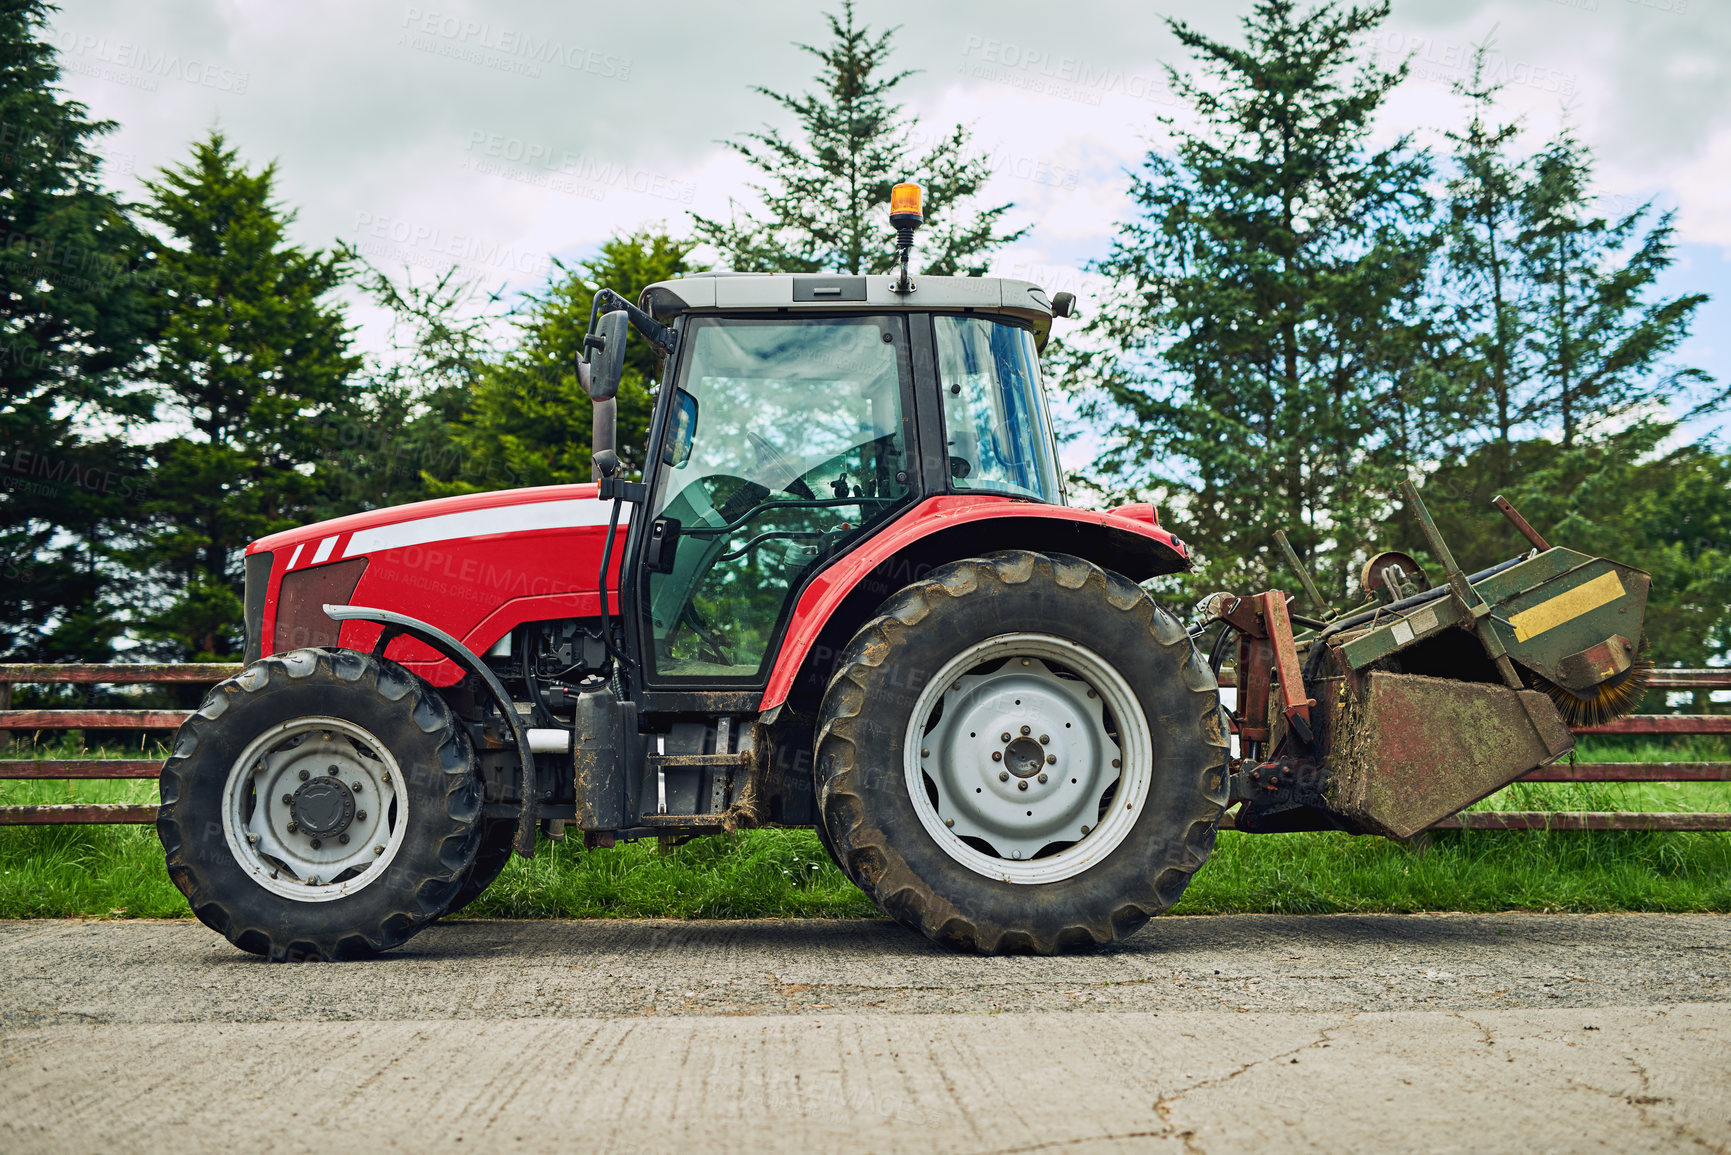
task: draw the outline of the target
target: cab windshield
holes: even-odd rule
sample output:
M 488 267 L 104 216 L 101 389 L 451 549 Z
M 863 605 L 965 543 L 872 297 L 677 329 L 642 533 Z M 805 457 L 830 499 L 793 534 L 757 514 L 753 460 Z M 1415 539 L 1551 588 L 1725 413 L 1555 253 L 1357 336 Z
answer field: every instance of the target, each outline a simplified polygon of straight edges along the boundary
M 933 318 L 952 489 L 1004 493 L 1058 503 L 1062 500 L 1053 440 L 1041 388 L 1037 351 L 1032 333 L 1020 327 L 979 317 L 939 315 Z
M 804 575 L 898 508 L 910 494 L 903 398 L 907 346 L 901 318 L 867 317 L 787 319 L 698 318 L 688 330 L 675 394 L 671 398 L 652 510 L 666 541 L 645 575 L 650 613 L 649 660 L 660 679 L 757 679 L 786 605 Z

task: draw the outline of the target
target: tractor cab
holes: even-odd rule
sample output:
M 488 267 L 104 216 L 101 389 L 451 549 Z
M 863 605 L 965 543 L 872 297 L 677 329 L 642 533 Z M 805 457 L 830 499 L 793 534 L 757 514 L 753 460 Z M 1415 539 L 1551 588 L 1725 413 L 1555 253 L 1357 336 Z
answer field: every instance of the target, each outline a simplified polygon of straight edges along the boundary
M 1064 498 L 1038 358 L 1051 324 L 1051 304 L 1035 285 L 1013 280 L 922 277 L 916 293 L 897 293 L 891 276 L 711 275 L 659 283 L 642 294 L 644 311 L 671 330 L 675 351 L 667 359 L 642 475 L 641 532 L 630 545 L 621 599 L 645 685 L 665 688 L 761 684 L 792 601 L 809 576 L 932 495 L 987 495 L 1058 505 Z

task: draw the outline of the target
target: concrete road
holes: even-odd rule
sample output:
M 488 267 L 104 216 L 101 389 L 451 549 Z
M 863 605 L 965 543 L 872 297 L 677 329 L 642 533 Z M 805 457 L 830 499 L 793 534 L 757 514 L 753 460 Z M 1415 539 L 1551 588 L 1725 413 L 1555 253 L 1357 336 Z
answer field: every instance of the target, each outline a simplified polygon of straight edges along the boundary
M 1083 957 L 983 959 L 946 954 L 892 925 L 869 922 L 455 922 L 435 927 L 395 954 L 365 964 L 272 966 L 242 955 L 195 923 L 0 922 L 0 1151 L 895 1151 L 1731 1151 L 1731 920 L 1717 916 L 1163 917 L 1119 949 Z

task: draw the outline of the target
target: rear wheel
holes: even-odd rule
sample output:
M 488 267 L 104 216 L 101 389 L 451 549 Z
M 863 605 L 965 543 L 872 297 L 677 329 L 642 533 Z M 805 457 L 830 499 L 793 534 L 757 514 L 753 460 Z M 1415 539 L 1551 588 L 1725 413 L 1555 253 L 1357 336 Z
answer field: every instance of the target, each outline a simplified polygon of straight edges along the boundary
M 1214 681 L 1179 624 L 1130 581 L 1072 556 L 1010 551 L 950 564 L 893 597 L 849 644 L 825 697 L 816 746 L 820 817 L 846 871 L 890 916 L 944 944 L 974 951 L 1046 953 L 1121 939 L 1174 902 L 1210 852 L 1226 798 L 1224 725 Z
M 398 946 L 446 910 L 476 858 L 482 790 L 469 740 L 447 704 L 431 687 L 393 663 L 352 651 L 308 649 L 267 657 L 215 687 L 180 730 L 160 778 L 161 802 L 157 824 L 171 876 L 198 918 L 242 949 L 278 960 L 353 958 Z

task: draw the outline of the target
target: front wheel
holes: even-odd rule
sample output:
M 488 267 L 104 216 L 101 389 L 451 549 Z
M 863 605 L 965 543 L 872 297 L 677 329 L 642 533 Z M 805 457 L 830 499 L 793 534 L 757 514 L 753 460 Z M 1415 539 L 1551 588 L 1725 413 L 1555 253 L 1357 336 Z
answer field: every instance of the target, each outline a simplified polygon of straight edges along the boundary
M 820 818 L 845 870 L 891 917 L 945 945 L 986 953 L 1045 953 L 1115 941 L 1174 903 L 1211 850 L 1226 799 L 1225 732 L 1215 683 L 1181 626 L 1129 580 L 1069 555 L 1007 551 L 947 565 L 893 597 L 850 643 L 826 694 L 818 729 L 817 766 Z
M 178 733 L 160 777 L 161 801 L 157 824 L 170 875 L 199 919 L 243 950 L 280 960 L 341 959 L 363 956 L 399 945 L 447 910 L 475 861 L 483 790 L 467 733 L 434 689 L 396 664 L 353 651 L 305 649 L 267 657 L 214 687 Z

